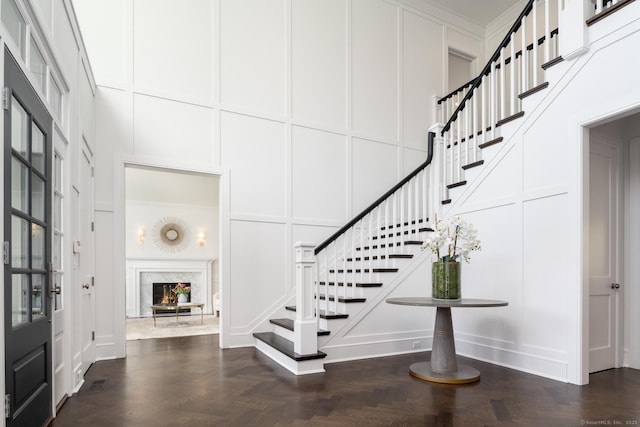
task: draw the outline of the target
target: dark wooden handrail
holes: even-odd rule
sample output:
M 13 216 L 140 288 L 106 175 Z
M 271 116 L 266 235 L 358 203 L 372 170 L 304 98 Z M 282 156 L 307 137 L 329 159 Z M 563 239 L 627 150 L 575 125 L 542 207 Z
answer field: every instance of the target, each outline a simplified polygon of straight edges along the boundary
M 477 77 L 473 78 L 461 86 L 457 89 L 447 94 L 438 100 L 438 104 L 441 104 L 459 92 L 471 85 L 476 81 Z M 543 36 L 538 39 L 538 46 L 541 46 L 546 40 L 548 36 Z M 549 38 L 553 38 L 553 36 L 558 36 L 558 30 L 557 28 L 549 33 Z M 507 65 L 512 61 L 510 56 L 504 59 L 505 66 Z M 527 46 L 527 50 L 533 50 L 533 43 L 529 43 Z M 516 52 L 516 58 L 522 55 L 522 49 Z M 500 65 L 496 65 L 496 69 L 500 69 Z M 490 73 L 487 70 L 487 74 L 484 74 L 485 76 Z
M 419 166 L 396 185 L 380 197 L 368 207 L 352 219 L 339 230 L 322 243 L 316 247 L 314 252 L 316 255 L 328 246 L 373 210 L 399 189 L 407 183 L 430 164 L 433 158 L 433 148 L 435 133 L 429 131 L 428 136 L 428 152 L 426 161 Z
M 473 81 L 473 83 L 464 98 L 460 102 L 458 106 L 449 119 L 443 128 L 442 135 L 450 129 L 452 122 L 456 120 L 459 112 L 463 109 L 466 103 L 471 97 L 475 88 L 477 88 L 480 84 L 483 76 L 489 73 L 491 68 L 491 64 L 497 60 L 500 56 L 501 50 L 509 44 L 511 38 L 511 34 L 515 32 L 520 28 L 523 18 L 527 16 L 531 10 L 536 0 L 529 0 L 525 7 L 512 26 L 481 72 Z
M 440 98 L 436 103 L 440 104 L 444 102 L 448 99 L 454 96 L 459 92 L 460 92 L 469 86 L 473 84 L 476 79 L 477 78 L 474 78 L 446 95 Z

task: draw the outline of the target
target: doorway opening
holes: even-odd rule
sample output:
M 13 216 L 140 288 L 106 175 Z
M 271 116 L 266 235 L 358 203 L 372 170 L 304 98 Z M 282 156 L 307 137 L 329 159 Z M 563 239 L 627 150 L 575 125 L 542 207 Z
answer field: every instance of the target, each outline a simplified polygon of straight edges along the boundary
M 450 92 L 457 89 L 471 81 L 474 76 L 474 58 L 466 54 L 451 48 L 449 48 L 448 55 L 448 91 Z
M 640 337 L 633 333 L 632 326 L 640 323 L 640 266 L 636 261 L 640 256 L 640 112 L 621 117 L 619 116 L 586 129 L 588 145 L 584 155 L 585 167 L 584 179 L 585 241 L 589 243 L 585 249 L 586 269 L 585 292 L 587 301 L 583 307 L 586 331 L 583 336 L 586 341 L 583 354 L 583 377 L 586 384 L 590 373 L 613 368 L 628 367 L 640 369 Z
M 220 176 L 148 167 L 126 165 L 125 170 L 125 235 L 126 293 L 126 340 L 130 340 L 219 333 L 220 269 L 219 265 L 220 243 Z

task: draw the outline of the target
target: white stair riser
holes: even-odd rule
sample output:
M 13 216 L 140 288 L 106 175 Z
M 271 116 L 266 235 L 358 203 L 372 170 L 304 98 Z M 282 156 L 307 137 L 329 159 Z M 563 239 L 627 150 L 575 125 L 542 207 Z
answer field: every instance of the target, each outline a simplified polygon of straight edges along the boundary
M 294 341 L 294 332 L 287 329 L 275 324 L 271 324 L 272 326 L 272 332 L 290 341 Z
M 255 347 L 263 353 L 291 372 L 297 375 L 301 375 L 325 372 L 323 359 L 317 359 L 306 361 L 298 362 L 288 357 L 269 345 L 258 339 L 255 339 Z

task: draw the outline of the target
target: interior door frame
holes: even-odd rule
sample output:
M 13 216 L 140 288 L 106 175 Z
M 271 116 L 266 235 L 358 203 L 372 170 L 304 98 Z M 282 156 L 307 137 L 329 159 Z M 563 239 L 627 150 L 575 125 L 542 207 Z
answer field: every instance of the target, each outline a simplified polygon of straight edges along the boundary
M 60 297 L 62 306 L 62 312 L 60 316 L 56 316 L 54 297 L 51 298 L 52 324 L 53 351 L 58 353 L 62 359 L 62 384 L 56 384 L 56 376 L 55 355 L 52 361 L 52 387 L 52 403 L 55 415 L 71 393 L 72 385 L 71 337 L 72 333 L 70 318 L 71 307 L 72 283 L 70 248 L 71 235 L 70 202 L 70 175 L 69 171 L 70 163 L 70 153 L 68 141 L 58 127 L 54 125 L 52 142 L 53 146 L 53 152 L 51 162 L 52 171 L 55 175 L 56 168 L 55 161 L 56 157 L 60 157 L 62 169 L 60 178 L 63 196 L 61 210 L 62 241 L 61 256 L 62 277 L 63 281 Z M 52 220 L 55 221 L 55 185 L 57 177 L 52 175 Z M 56 330 L 60 326 L 63 331 L 62 342 L 62 353 L 56 347 Z M 62 387 L 64 395 L 60 401 L 56 402 L 56 387 Z M 52 256 L 55 251 L 55 238 L 52 243 Z M 55 235 L 55 223 L 52 230 Z M 58 326 L 57 321 L 63 323 Z M 52 265 L 54 270 L 56 266 Z
M 625 258 L 625 223 L 625 197 L 624 192 L 625 184 L 628 180 L 624 159 L 629 157 L 625 154 L 627 142 L 617 138 L 598 135 L 595 139 L 590 132 L 588 147 L 589 163 L 594 144 L 614 149 L 616 158 L 615 185 L 616 196 L 615 205 L 612 210 L 611 215 L 615 217 L 616 228 L 612 232 L 611 238 L 615 239 L 615 260 L 612 261 L 615 281 L 622 286 L 612 293 L 612 306 L 614 311 L 613 324 L 613 345 L 614 353 L 613 368 L 623 367 L 624 357 L 624 303 L 627 292 L 624 257 Z M 592 175 L 590 166 L 586 178 L 589 182 L 589 190 L 585 194 L 585 198 L 589 197 L 591 187 L 590 182 Z M 591 291 L 590 284 L 587 290 L 587 298 L 590 298 Z M 590 313 L 587 320 L 591 329 Z M 590 360 L 587 364 L 587 370 L 590 371 Z M 589 208 L 589 219 L 591 213 Z
M 589 176 L 590 128 L 606 123 L 615 121 L 629 115 L 640 113 L 640 103 L 612 110 L 578 120 L 575 127 L 571 128 L 569 140 L 573 142 L 571 148 L 576 154 L 576 162 L 570 165 L 576 174 L 577 184 L 576 188 L 577 192 L 575 199 L 578 203 L 579 210 L 576 239 L 579 251 L 579 269 L 578 274 L 580 287 L 577 299 L 576 325 L 580 328 L 580 333 L 570 342 L 570 377 L 575 379 L 575 383 L 581 385 L 589 384 L 589 242 L 588 234 L 589 216 Z M 623 319 L 620 323 L 623 329 L 640 322 L 640 265 L 631 270 L 628 262 L 623 266 L 622 275 L 625 284 L 624 295 L 625 295 Z M 640 370 L 640 338 L 630 338 L 626 330 L 620 330 L 618 334 L 619 340 L 618 346 L 619 350 L 618 359 L 620 366 L 629 366 Z M 640 197 L 630 206 L 627 199 L 629 192 L 623 191 L 624 197 L 622 217 L 618 218 L 625 227 L 631 226 L 630 230 L 640 231 L 640 220 L 631 225 L 631 213 L 640 212 Z M 620 243 L 620 254 L 623 259 L 640 256 L 640 243 L 631 246 L 626 231 Z M 624 169 L 622 185 L 628 189 L 630 181 L 628 158 L 634 151 L 626 151 L 619 168 Z M 640 141 L 635 151 L 637 157 L 640 158 Z M 625 151 L 629 146 L 629 141 L 624 141 Z M 625 354 L 625 347 L 628 343 L 629 352 Z M 637 169 L 640 176 L 640 168 Z
M 113 169 L 114 191 L 113 218 L 114 242 L 113 263 L 114 295 L 124 296 L 126 292 L 126 268 L 125 241 L 126 226 L 125 215 L 126 197 L 125 190 L 125 168 L 130 167 L 158 169 L 181 173 L 192 173 L 219 177 L 219 258 L 218 279 L 222 307 L 226 307 L 225 300 L 229 294 L 225 289 L 229 286 L 229 257 L 230 249 L 229 238 L 230 198 L 229 173 L 228 169 L 208 168 L 196 168 L 192 166 L 183 164 L 177 164 L 168 159 L 152 159 L 148 157 L 121 153 L 116 153 L 114 157 Z M 126 357 L 126 300 L 122 297 L 116 297 L 114 301 L 113 313 L 114 331 L 113 344 L 115 354 L 111 357 L 122 358 Z M 228 310 L 222 310 L 219 320 L 219 348 L 225 348 L 225 315 L 228 315 Z

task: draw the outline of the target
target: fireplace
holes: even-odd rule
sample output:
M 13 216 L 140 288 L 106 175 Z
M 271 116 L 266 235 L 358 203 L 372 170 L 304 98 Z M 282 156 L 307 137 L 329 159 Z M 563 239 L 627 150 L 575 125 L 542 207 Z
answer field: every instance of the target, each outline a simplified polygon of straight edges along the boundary
M 152 285 L 152 301 L 154 305 L 168 305 L 177 304 L 177 294 L 173 293 L 172 290 L 179 282 L 154 282 Z M 171 309 L 169 310 L 157 310 L 157 314 L 166 313 L 171 313 L 175 314 L 175 309 Z M 192 311 L 188 308 L 178 310 L 181 313 L 189 313 Z M 187 301 L 191 302 L 191 293 L 187 293 Z M 190 282 L 180 282 L 188 286 L 192 286 Z
M 127 258 L 127 293 L 126 298 L 127 306 L 126 311 L 127 317 L 135 318 L 142 317 L 152 317 L 151 307 L 154 303 L 153 290 L 153 283 L 171 284 L 178 283 L 191 283 L 190 302 L 204 303 L 205 314 L 212 314 L 212 306 L 209 302 L 212 298 L 213 274 L 212 269 L 215 261 L 208 259 L 191 259 L 181 260 L 159 259 L 145 259 Z

